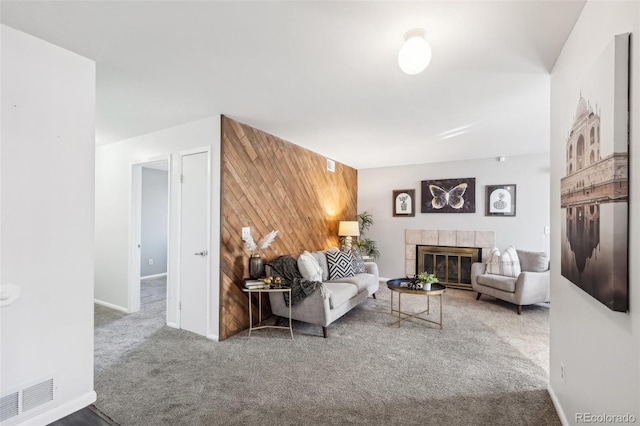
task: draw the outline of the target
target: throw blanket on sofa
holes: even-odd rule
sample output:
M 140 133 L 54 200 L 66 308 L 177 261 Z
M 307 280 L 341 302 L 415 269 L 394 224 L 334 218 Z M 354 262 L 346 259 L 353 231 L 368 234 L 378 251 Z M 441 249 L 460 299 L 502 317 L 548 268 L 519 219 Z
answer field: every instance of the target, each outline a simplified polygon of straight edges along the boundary
M 284 285 L 291 287 L 291 301 L 289 301 L 289 293 L 283 293 L 286 306 L 294 305 L 302 300 L 319 288 L 324 299 L 329 296 L 328 291 L 322 282 L 305 280 L 299 271 L 296 259 L 291 256 L 285 255 L 279 257 L 267 264 L 273 270 L 274 274 L 281 277 Z

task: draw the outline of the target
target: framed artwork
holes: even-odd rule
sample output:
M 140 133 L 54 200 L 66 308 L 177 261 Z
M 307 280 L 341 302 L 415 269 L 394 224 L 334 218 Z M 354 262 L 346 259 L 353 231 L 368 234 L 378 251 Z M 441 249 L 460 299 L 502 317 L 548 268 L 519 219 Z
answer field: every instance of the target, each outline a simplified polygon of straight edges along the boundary
M 459 179 L 427 180 L 421 182 L 421 213 L 475 213 L 475 178 L 461 178 Z
M 506 185 L 486 185 L 485 212 L 485 216 L 516 216 L 516 185 L 512 184 L 508 184 Z
M 408 217 L 415 217 L 415 189 L 407 189 L 405 190 L 393 190 L 393 217 L 399 217 L 403 216 Z
M 628 219 L 629 179 L 628 145 L 629 33 L 616 36 L 599 57 L 587 70 L 585 76 L 579 81 L 580 87 L 565 103 L 576 102 L 575 114 L 566 115 L 566 139 L 554 143 L 565 144 L 565 174 L 560 183 L 560 202 L 562 211 L 561 230 L 561 275 L 613 311 L 628 311 Z

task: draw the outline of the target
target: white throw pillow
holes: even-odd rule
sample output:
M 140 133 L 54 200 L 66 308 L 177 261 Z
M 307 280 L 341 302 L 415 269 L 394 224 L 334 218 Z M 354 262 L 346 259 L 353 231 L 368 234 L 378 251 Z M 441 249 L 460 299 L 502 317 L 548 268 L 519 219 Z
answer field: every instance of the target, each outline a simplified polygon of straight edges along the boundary
M 305 250 L 299 257 L 297 261 L 298 268 L 301 274 L 305 280 L 312 281 L 317 281 L 322 282 L 323 275 L 323 271 L 318 262 L 312 254 Z
M 521 272 L 521 268 L 516 249 L 512 246 L 509 246 L 501 255 L 498 249 L 494 247 L 491 252 L 486 268 L 486 273 L 514 277 L 518 277 Z
M 493 247 L 490 253 L 489 257 L 485 266 L 485 273 L 498 273 L 493 271 L 499 271 L 500 253 L 499 248 Z

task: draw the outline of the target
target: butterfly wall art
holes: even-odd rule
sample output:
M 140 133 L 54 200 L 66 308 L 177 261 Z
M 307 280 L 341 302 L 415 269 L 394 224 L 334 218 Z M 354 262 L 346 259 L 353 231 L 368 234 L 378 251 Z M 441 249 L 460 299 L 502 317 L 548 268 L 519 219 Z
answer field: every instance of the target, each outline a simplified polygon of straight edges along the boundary
M 475 213 L 475 178 L 462 178 L 458 179 L 428 180 L 421 182 L 421 213 Z

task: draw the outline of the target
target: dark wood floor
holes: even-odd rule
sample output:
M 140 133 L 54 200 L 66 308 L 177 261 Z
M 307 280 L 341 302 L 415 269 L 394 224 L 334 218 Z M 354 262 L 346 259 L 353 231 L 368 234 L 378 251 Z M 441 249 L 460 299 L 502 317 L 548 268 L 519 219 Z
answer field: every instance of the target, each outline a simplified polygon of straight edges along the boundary
M 71 414 L 57 421 L 50 424 L 50 426 L 118 426 L 118 424 L 101 412 L 94 406 L 90 404 L 90 406 Z

